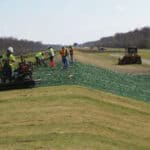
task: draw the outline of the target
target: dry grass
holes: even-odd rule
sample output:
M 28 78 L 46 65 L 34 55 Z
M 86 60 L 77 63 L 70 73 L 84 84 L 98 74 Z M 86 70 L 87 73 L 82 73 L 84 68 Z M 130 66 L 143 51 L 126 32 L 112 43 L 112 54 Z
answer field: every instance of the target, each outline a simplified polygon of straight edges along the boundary
M 150 149 L 150 107 L 149 103 L 140 102 L 126 98 L 95 90 L 73 86 L 61 86 L 57 87 L 52 87 L 38 88 L 30 90 L 17 90 L 0 93 L 0 150 L 32 150 L 36 149 L 45 150 L 77 150 L 75 149 L 84 150 L 96 150 L 101 149 L 105 150 L 109 149 L 120 150 L 145 150 Z

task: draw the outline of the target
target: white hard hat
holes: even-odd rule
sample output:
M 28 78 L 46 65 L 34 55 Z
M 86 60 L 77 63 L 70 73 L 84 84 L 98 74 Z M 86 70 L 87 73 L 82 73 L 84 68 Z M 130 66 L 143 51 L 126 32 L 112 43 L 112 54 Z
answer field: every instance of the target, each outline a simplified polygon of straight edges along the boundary
M 8 47 L 8 49 L 7 50 L 12 53 L 14 52 L 13 47 Z

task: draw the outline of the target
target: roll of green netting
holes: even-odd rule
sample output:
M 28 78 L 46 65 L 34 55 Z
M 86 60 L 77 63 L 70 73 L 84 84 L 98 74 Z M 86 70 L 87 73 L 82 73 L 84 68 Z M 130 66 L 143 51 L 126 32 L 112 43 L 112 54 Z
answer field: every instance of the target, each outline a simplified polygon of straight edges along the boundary
M 150 101 L 150 75 L 133 75 L 121 73 L 114 72 L 110 70 L 105 69 L 93 66 L 80 63 L 76 63 L 71 67 L 67 69 L 62 69 L 62 67 L 61 63 L 57 63 L 54 70 L 48 67 L 40 67 L 35 69 L 33 76 L 35 80 L 41 81 L 37 83 L 36 86 L 44 86 L 65 85 L 79 85 L 102 90 L 106 91 L 123 96 L 125 96 L 137 99 L 146 101 Z

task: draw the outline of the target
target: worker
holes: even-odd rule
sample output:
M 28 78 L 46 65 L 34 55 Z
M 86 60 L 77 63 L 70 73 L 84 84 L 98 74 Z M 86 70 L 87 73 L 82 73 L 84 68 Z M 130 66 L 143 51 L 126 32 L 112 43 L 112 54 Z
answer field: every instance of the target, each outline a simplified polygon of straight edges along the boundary
M 43 56 L 42 52 L 37 52 L 35 56 L 36 61 L 36 65 L 39 66 L 41 65 L 41 61 Z
M 74 51 L 72 47 L 72 46 L 69 47 L 69 51 L 71 62 L 72 65 L 74 62 L 74 57 L 73 59 Z
M 39 55 L 39 52 L 38 51 L 35 55 L 35 59 L 36 63 L 35 61 L 37 67 L 38 66 L 40 65 Z
M 65 47 L 62 47 L 61 51 L 60 52 L 60 53 L 62 57 L 63 68 L 66 69 L 68 68 L 68 63 L 67 60 L 68 62 L 67 58 L 68 54 L 66 53 L 68 53 Z
M 66 47 L 66 62 L 67 68 L 69 65 L 69 49 L 70 48 Z
M 40 60 L 41 64 L 42 64 L 46 67 L 47 66 L 45 60 L 46 62 L 45 53 L 43 52 L 41 52 Z
M 10 83 L 11 82 L 13 75 L 14 72 L 17 68 L 16 59 L 14 55 L 13 56 L 14 51 L 13 47 L 8 47 L 7 51 L 2 55 L 2 82 L 6 82 L 7 79 Z
M 55 55 L 54 49 L 51 47 L 49 47 L 49 52 L 50 62 L 50 66 L 52 69 L 55 65 L 54 57 Z

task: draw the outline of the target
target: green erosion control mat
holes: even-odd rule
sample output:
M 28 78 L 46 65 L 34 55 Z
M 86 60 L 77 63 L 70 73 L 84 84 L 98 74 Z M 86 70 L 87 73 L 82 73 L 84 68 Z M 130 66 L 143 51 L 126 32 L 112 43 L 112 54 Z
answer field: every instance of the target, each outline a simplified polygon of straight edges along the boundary
M 36 85 L 36 87 L 46 86 L 61 85 L 78 85 L 85 86 L 110 92 L 118 95 L 125 96 L 137 99 L 146 101 L 150 101 L 150 75 L 132 75 L 114 72 L 106 69 L 104 69 L 97 67 L 79 63 L 76 63 L 68 69 L 66 70 L 62 69 L 61 63 L 58 63 L 54 69 L 52 69 L 48 67 L 44 67 L 36 68 L 34 72 L 34 79 L 39 80 L 39 81 Z

